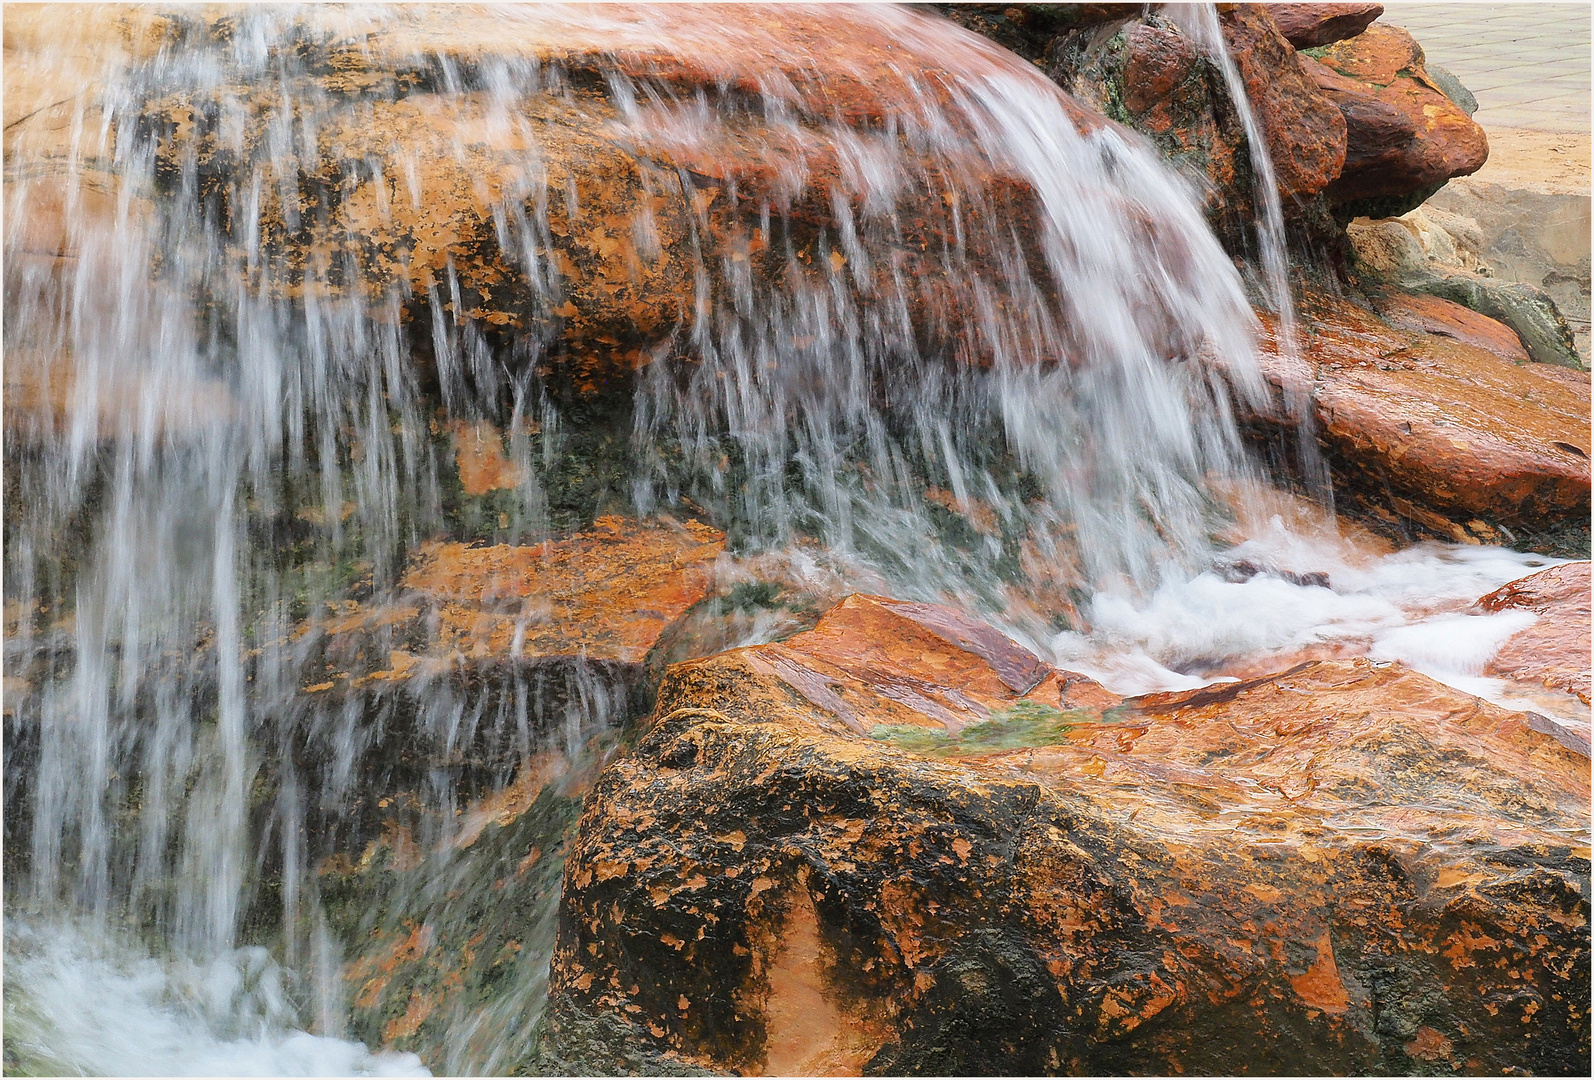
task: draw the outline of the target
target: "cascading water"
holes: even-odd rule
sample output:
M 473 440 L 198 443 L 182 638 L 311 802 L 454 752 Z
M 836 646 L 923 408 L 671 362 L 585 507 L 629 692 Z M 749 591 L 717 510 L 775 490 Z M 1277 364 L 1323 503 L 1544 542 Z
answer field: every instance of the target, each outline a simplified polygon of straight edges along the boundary
M 6 298 L 6 670 L 7 1059 L 88 1071 L 409 1070 L 416 1063 L 344 1042 L 360 898 L 335 898 L 317 868 L 372 841 L 375 791 L 407 791 L 418 870 L 384 900 L 429 926 L 475 919 L 469 879 L 508 855 L 461 837 L 466 808 L 541 759 L 587 768 L 635 708 L 628 688 L 599 665 L 513 669 L 487 691 L 445 678 L 326 699 L 306 692 L 327 660 L 320 624 L 354 600 L 389 597 L 417 546 L 445 534 L 537 545 L 602 512 L 707 514 L 746 552 L 789 549 L 871 589 L 969 606 L 1030 642 L 1142 689 L 1177 683 L 1176 660 L 1271 648 L 1321 632 L 1372 636 L 1408 621 L 1392 576 L 1369 573 L 1363 600 L 1241 642 L 1167 614 L 1208 584 L 1229 493 L 1255 485 L 1230 410 L 1262 392 L 1242 283 L 1185 189 L 1138 140 L 1082 116 L 1038 73 L 938 19 L 888 8 L 823 14 L 900 49 L 896 66 L 870 67 L 840 41 L 794 38 L 768 13 L 310 8 L 137 15 L 124 36 L 90 24 L 8 51 Z M 494 999 L 465 1016 L 429 1064 L 448 1071 L 503 1071 L 526 1057 L 552 938 L 548 896 L 538 894 Z M 570 162 L 623 177 L 634 213 L 588 240 L 635 250 L 639 276 L 604 286 L 632 336 L 590 327 L 567 240 L 582 214 L 604 212 Z M 516 485 L 485 512 L 452 483 L 447 424 L 486 420 L 505 429 Z M 162 1021 L 145 1057 L 88 1033 L 106 1017 L 74 1010 L 85 982 Z M 1449 575 L 1457 598 L 1527 571 L 1502 553 Z M 671 309 L 636 294 L 673 280 L 685 301 Z M 1264 573 L 1247 588 L 1310 589 Z M 1286 531 L 1258 561 L 1288 563 Z M 472 221 L 489 266 L 463 247 Z M 597 360 L 629 351 L 640 373 Z

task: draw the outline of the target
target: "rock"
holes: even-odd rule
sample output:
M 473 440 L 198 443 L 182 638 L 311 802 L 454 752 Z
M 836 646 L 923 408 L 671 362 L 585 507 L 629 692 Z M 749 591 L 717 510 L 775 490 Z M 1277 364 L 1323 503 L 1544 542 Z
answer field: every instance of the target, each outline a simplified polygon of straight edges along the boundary
M 1431 214 L 1443 211 L 1476 227 L 1475 249 L 1491 277 L 1540 287 L 1548 294 L 1572 331 L 1583 368 L 1589 364 L 1590 273 L 1588 240 L 1591 222 L 1587 138 L 1534 132 L 1503 132 L 1491 134 L 1491 162 L 1477 175 L 1447 184 L 1423 209 Z
M 1362 32 L 1383 13 L 1383 5 L 1376 3 L 1287 3 L 1269 5 L 1268 12 L 1282 35 L 1297 49 L 1316 47 L 1354 37 Z
M 450 327 L 523 364 L 534 356 L 558 393 L 587 397 L 627 393 L 633 370 L 686 345 L 680 332 L 698 316 L 699 271 L 717 299 L 731 306 L 746 280 L 898 296 L 924 350 L 965 348 L 964 329 L 943 316 L 967 307 L 949 298 L 943 254 L 956 249 L 961 279 L 983 267 L 998 290 L 1013 262 L 1043 264 L 1022 238 L 1041 236 L 1034 193 L 1020 176 L 973 151 L 899 140 L 901 182 L 884 192 L 855 169 L 849 140 L 915 119 L 918 96 L 944 106 L 958 93 L 952 68 L 1028 74 L 1022 63 L 945 21 L 902 11 L 885 17 L 748 8 L 655 20 L 632 13 L 525 10 L 508 35 L 498 14 L 464 12 L 440 18 L 417 9 L 380 20 L 307 18 L 302 47 L 277 90 L 244 82 L 184 90 L 171 80 L 139 109 L 138 130 L 152 143 L 165 214 L 191 216 L 195 207 L 170 203 L 187 175 L 213 219 L 232 229 L 240 201 L 259 190 L 257 252 L 252 263 L 239 229 L 238 271 L 283 300 L 352 295 L 395 308 L 425 344 L 433 326 Z M 232 17 L 192 10 L 150 16 L 167 41 L 216 42 L 232 32 Z M 673 102 L 699 93 L 755 103 L 726 122 L 688 129 L 664 122 Z M 284 109 L 312 141 L 285 157 L 271 132 Z M 511 105 L 479 79 L 448 91 L 458 73 L 499 73 L 522 92 Z M 1063 105 L 1087 129 L 1105 121 L 1080 105 Z M 805 49 L 828 57 L 821 73 Z M 298 171 L 297 184 L 282 183 L 285 167 Z
M 1494 707 L 1399 667 L 1360 660 L 1308 663 L 1276 677 L 1105 707 L 1052 704 L 1057 672 L 1021 698 L 1031 667 L 963 626 L 919 657 L 925 628 L 878 599 L 856 599 L 830 615 L 874 652 L 809 640 L 749 648 L 672 668 L 659 694 L 656 727 L 597 781 L 567 865 L 541 1066 L 564 1073 L 662 1072 L 966 1074 L 1503 1071 L 1574 1070 L 1588 1053 L 1587 760 L 1532 727 L 1527 716 Z M 953 733 L 946 676 L 971 677 L 1002 711 Z M 951 644 L 959 635 L 995 660 Z
M 1578 369 L 1583 367 L 1572 329 L 1553 298 L 1545 290 L 1526 281 L 1499 279 L 1481 253 L 1487 243 L 1478 221 L 1426 206 L 1397 218 L 1369 222 L 1353 221 L 1347 228 L 1359 274 L 1374 281 L 1397 285 L 1404 291 L 1427 295 L 1460 305 L 1510 326 L 1533 361 Z
M 1546 687 L 1577 696 L 1586 706 L 1590 702 L 1591 634 L 1590 595 L 1590 564 L 1585 561 L 1555 566 L 1506 585 L 1479 600 L 1476 607 L 1482 611 L 1529 610 L 1541 616 L 1540 620 L 1508 639 L 1486 668 L 1485 674 L 1540 683 Z
M 724 535 L 698 522 L 638 522 L 611 516 L 597 519 L 587 531 L 545 544 L 474 547 L 452 541 L 420 544 L 392 602 L 370 607 L 354 606 L 339 616 L 303 629 L 327 642 L 326 671 L 354 687 L 374 682 L 401 682 L 422 674 L 448 671 L 462 661 L 510 662 L 568 660 L 637 667 L 665 633 L 686 611 L 710 593 L 713 563 L 724 549 Z M 355 675 L 349 665 L 357 653 L 373 657 L 372 670 Z M 385 650 L 368 638 L 374 634 L 396 646 Z M 313 692 L 335 689 L 328 685 L 308 688 Z
M 1424 291 L 1508 324 L 1515 332 L 1534 362 L 1585 371 L 1571 328 L 1555 302 L 1544 289 L 1526 282 L 1501 281 L 1495 278 L 1463 273 L 1451 273 L 1422 284 Z
M 1455 339 L 1394 329 L 1363 308 L 1319 294 L 1308 294 L 1302 301 L 1302 350 L 1315 369 L 1314 405 L 1321 439 L 1345 494 L 1362 493 L 1380 504 L 1398 498 L 1397 513 L 1425 521 L 1428 527 L 1459 542 L 1476 542 L 1459 523 L 1479 518 L 1511 527 L 1585 521 L 1589 512 L 1589 384 L 1587 378 L 1553 365 L 1513 363 Z M 1264 365 L 1277 365 L 1268 345 L 1263 345 Z M 1269 381 L 1281 386 L 1283 374 L 1273 373 Z
M 1344 216 L 1389 217 L 1413 209 L 1451 178 L 1478 171 L 1488 157 L 1488 142 L 1482 129 L 1429 78 L 1423 67 L 1423 52 L 1405 30 L 1376 23 L 1354 38 L 1331 45 L 1319 54 L 1320 65 L 1310 66 L 1318 87 L 1341 111 L 1347 123 L 1347 148 L 1343 170 L 1325 193 Z
M 1111 117 L 1148 135 L 1168 159 L 1192 176 L 1205 189 L 1208 218 L 1233 251 L 1251 245 L 1255 220 L 1254 183 L 1244 131 L 1221 74 L 1169 12 L 1152 12 L 1108 35 L 1104 28 L 1076 30 L 1061 35 L 1048 50 L 1044 68 L 1061 86 L 1087 99 Z M 1284 208 L 1298 228 L 1312 226 L 1316 196 L 1339 174 L 1345 147 L 1344 120 L 1304 73 L 1292 48 L 1276 30 L 1266 9 L 1259 5 L 1234 5 L 1224 8 L 1219 24 L 1244 82 L 1251 105 L 1267 139 Z
M 1394 327 L 1450 338 L 1488 351 L 1513 363 L 1529 363 L 1530 358 L 1516 333 L 1509 326 L 1455 303 L 1436 297 L 1394 292 L 1374 294 L 1373 302 L 1380 315 Z

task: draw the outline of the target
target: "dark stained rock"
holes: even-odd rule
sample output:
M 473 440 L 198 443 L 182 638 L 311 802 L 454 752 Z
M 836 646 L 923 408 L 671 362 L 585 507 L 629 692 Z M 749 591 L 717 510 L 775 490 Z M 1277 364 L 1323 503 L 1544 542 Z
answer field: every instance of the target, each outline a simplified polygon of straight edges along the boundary
M 1485 704 L 1395 665 L 1358 660 L 1308 663 L 1271 678 L 1118 704 L 1073 702 L 1056 672 L 1022 698 L 995 665 L 957 647 L 888 603 L 856 597 L 808 636 L 673 667 L 660 692 L 653 731 L 597 781 L 567 865 L 542 1064 L 561 1071 L 961 1074 L 1314 1073 L 1574 1071 L 1588 1055 L 1588 761 L 1532 727 L 1530 717 Z M 991 709 L 981 723 L 949 724 L 953 706 Z M 955 703 L 957 679 L 982 688 Z
M 1380 315 L 1394 327 L 1450 338 L 1484 349 L 1505 360 L 1515 363 L 1527 363 L 1531 359 L 1512 327 L 1456 303 L 1436 297 L 1390 291 L 1373 295 L 1372 300 Z
M 1329 46 L 1318 55 L 1321 63 L 1310 67 L 1322 92 L 1338 106 L 1347 123 L 1347 151 L 1342 172 L 1326 192 L 1344 216 L 1390 217 L 1412 210 L 1450 178 L 1476 172 L 1486 161 L 1489 147 L 1483 130 L 1425 72 L 1421 49 L 1404 29 L 1377 24 L 1356 37 Z
M 1554 365 L 1512 362 L 1454 338 L 1393 328 L 1366 309 L 1320 294 L 1303 297 L 1301 349 L 1315 371 L 1314 403 L 1321 440 L 1346 494 L 1364 493 L 1435 532 L 1461 542 L 1476 542 L 1479 531 L 1467 532 L 1475 519 L 1512 526 L 1586 521 L 1591 506 L 1588 438 L 1590 389 L 1587 376 Z M 1279 363 L 1265 344 L 1264 367 Z M 1283 385 L 1283 373 L 1269 375 L 1274 385 Z
M 1096 105 L 1109 116 L 1148 135 L 1160 150 L 1204 188 L 1207 216 L 1231 250 L 1247 250 L 1256 221 L 1255 184 L 1245 133 L 1220 71 L 1169 12 L 1147 12 L 1110 34 L 1110 27 L 1076 30 L 1060 35 L 1048 50 L 1043 69 L 1059 84 Z M 1267 139 L 1285 214 L 1295 230 L 1319 239 L 1335 229 L 1316 197 L 1338 175 L 1345 149 L 1344 119 L 1302 70 L 1295 50 L 1280 35 L 1263 5 L 1225 5 L 1219 24 L 1246 88 L 1250 104 Z
M 1297 49 L 1323 46 L 1338 41 L 1354 37 L 1362 32 L 1384 12 L 1380 3 L 1276 3 L 1268 5 L 1268 11 L 1282 35 Z
M 1121 3 L 950 3 L 925 6 L 933 11 L 1035 63 L 1043 63 L 1052 44 L 1059 35 L 1074 30 L 1135 18 L 1141 14 L 1144 5 Z
M 1541 616 L 1537 622 L 1508 639 L 1489 664 L 1485 674 L 1541 683 L 1548 688 L 1574 694 L 1585 704 L 1590 702 L 1591 634 L 1590 593 L 1590 564 L 1585 561 L 1559 565 L 1509 584 L 1481 598 L 1476 606 L 1483 611 L 1529 610 Z

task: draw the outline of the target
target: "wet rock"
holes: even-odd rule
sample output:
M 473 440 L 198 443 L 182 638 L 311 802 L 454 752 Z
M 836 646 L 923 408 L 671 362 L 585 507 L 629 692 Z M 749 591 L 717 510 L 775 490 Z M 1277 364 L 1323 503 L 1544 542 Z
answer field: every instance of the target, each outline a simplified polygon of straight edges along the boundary
M 1483 130 L 1426 75 L 1421 49 L 1405 30 L 1377 23 L 1355 38 L 1328 46 L 1316 57 L 1321 63 L 1309 66 L 1319 89 L 1341 110 L 1347 125 L 1347 148 L 1342 172 L 1325 193 L 1343 216 L 1392 217 L 1416 207 L 1452 177 L 1475 173 L 1486 161 L 1489 147 Z
M 887 23 L 840 13 L 741 9 L 670 16 L 526 11 L 508 36 L 496 17 L 460 12 L 442 19 L 416 10 L 379 21 L 307 22 L 289 99 L 243 85 L 172 91 L 144 103 L 139 123 L 155 149 L 157 174 L 170 198 L 190 176 L 207 214 L 237 232 L 240 271 L 280 298 L 357 295 L 415 325 L 418 339 L 468 354 L 485 348 L 515 366 L 535 361 L 560 391 L 587 398 L 626 392 L 633 370 L 680 350 L 699 311 L 699 272 L 724 304 L 762 281 L 865 296 L 902 293 L 910 325 L 931 352 L 972 347 L 948 321 L 946 252 L 956 250 L 959 278 L 1004 266 L 1039 260 L 1020 238 L 1040 236 L 1034 193 L 1020 176 L 974 151 L 894 139 L 908 181 L 871 186 L 850 155 L 893 126 L 913 123 L 916 94 L 947 105 L 959 90 L 943 59 L 952 50 L 971 68 L 1023 68 L 1016 60 L 944 21 L 903 13 L 914 32 L 895 35 Z M 169 37 L 226 38 L 231 22 L 194 12 L 165 16 Z M 284 157 L 271 132 L 285 101 L 312 142 Z M 724 123 L 672 122 L 700 91 L 735 112 Z M 258 234 L 243 229 L 235 206 L 259 190 Z M 1104 122 L 1083 106 L 1066 105 L 1086 128 Z M 823 71 L 803 60 L 805 47 L 824 50 Z M 506 109 L 504 87 L 521 95 Z M 460 361 L 438 357 L 439 373 Z
M 1373 296 L 1373 302 L 1380 315 L 1394 327 L 1450 338 L 1484 349 L 1503 359 L 1516 363 L 1528 363 L 1530 358 L 1516 333 L 1509 326 L 1455 303 L 1436 297 L 1393 292 Z
M 1585 705 L 1590 702 L 1591 634 L 1590 597 L 1590 564 L 1585 561 L 1559 565 L 1511 583 L 1478 600 L 1477 607 L 1483 611 L 1527 610 L 1540 615 L 1540 620 L 1511 637 L 1489 663 L 1485 674 L 1533 682 L 1577 696 Z
M 854 598 L 804 640 L 745 649 L 673 668 L 660 692 L 655 729 L 599 779 L 568 861 L 543 1058 L 563 1071 L 887 1072 L 892 1074 L 1274 1072 L 1550 1071 L 1575 1067 L 1587 1053 L 1587 760 L 1512 714 L 1398 667 L 1357 660 L 1305 664 L 1272 678 L 1119 704 L 1071 702 L 1055 671 L 1021 698 L 1033 661 L 963 627 L 930 630 L 932 658 L 917 655 L 926 627 L 880 599 Z M 945 713 L 1002 702 L 986 721 L 955 727 Z M 947 676 L 980 685 L 967 703 L 953 701 Z
M 1458 542 L 1477 542 L 1480 533 L 1468 531 L 1475 518 L 1513 528 L 1585 521 L 1589 512 L 1588 378 L 1558 366 L 1536 363 L 1516 364 L 1454 338 L 1394 329 L 1363 308 L 1315 293 L 1302 302 L 1302 350 L 1315 369 L 1314 403 L 1322 442 L 1346 496 L 1365 497 Z M 1280 364 L 1264 346 L 1264 366 Z M 1282 386 L 1283 372 L 1274 372 L 1269 380 Z
M 1361 33 L 1383 13 L 1383 5 L 1376 3 L 1289 3 L 1269 5 L 1268 11 L 1282 35 L 1298 49 L 1322 46 L 1353 37 Z
M 1244 131 L 1220 71 L 1170 12 L 1149 12 L 1109 35 L 1104 28 L 1074 30 L 1059 36 L 1048 51 L 1043 67 L 1056 82 L 1096 105 L 1109 116 L 1149 136 L 1163 154 L 1205 188 L 1207 216 L 1232 250 L 1245 250 L 1251 242 L 1256 218 L 1255 183 Z M 1283 208 L 1294 226 L 1316 236 L 1331 228 L 1315 199 L 1339 173 L 1345 149 L 1344 120 L 1304 74 L 1295 52 L 1275 28 L 1267 10 L 1260 5 L 1230 5 L 1221 14 L 1220 27 L 1243 80 L 1253 110 L 1267 138 Z

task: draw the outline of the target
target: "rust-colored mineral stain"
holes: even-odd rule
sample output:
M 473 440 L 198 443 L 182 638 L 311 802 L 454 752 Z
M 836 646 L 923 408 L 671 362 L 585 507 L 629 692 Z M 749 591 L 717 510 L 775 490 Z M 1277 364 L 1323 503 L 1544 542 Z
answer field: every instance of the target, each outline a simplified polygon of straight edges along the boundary
M 851 1015 L 838 1004 L 825 974 L 828 960 L 819 932 L 818 917 L 805 883 L 794 888 L 778 940 L 783 944 L 767 971 L 769 991 L 763 1006 L 766 1036 L 763 1074 L 778 1076 L 856 1076 L 881 1047 L 881 1032 L 863 1015 Z
M 465 493 L 473 497 L 485 495 L 491 491 L 516 488 L 522 480 L 517 466 L 504 455 L 502 435 L 494 424 L 486 421 L 476 422 L 455 421 L 449 425 L 453 436 L 459 480 Z
M 1290 982 L 1296 993 L 1306 1005 L 1333 1015 L 1344 1014 L 1348 1009 L 1350 999 L 1338 971 L 1329 934 L 1325 932 L 1316 943 L 1317 961 L 1303 974 L 1290 977 Z

